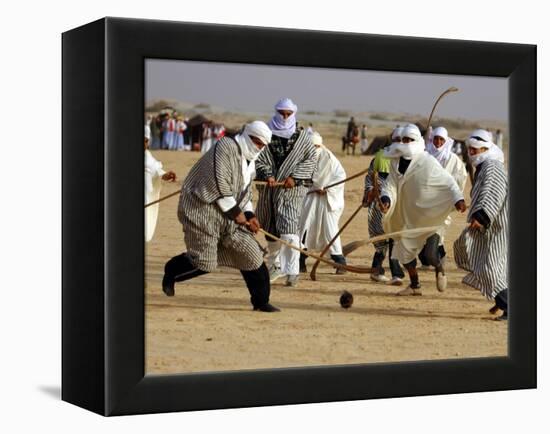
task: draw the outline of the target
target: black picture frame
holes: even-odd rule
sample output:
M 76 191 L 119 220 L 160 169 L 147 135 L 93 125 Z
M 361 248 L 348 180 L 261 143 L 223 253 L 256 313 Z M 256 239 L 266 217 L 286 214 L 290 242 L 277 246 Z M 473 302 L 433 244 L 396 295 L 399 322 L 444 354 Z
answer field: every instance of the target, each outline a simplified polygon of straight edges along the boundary
M 105 18 L 62 34 L 62 115 L 63 119 L 62 232 L 62 399 L 103 415 L 115 415 L 319 402 L 532 388 L 536 387 L 536 46 L 528 45 L 263 28 L 111 18 Z M 508 77 L 509 85 L 510 270 L 509 357 L 277 369 L 145 376 L 144 325 L 143 151 L 134 144 L 142 142 L 144 97 L 144 60 L 153 58 L 298 66 Z

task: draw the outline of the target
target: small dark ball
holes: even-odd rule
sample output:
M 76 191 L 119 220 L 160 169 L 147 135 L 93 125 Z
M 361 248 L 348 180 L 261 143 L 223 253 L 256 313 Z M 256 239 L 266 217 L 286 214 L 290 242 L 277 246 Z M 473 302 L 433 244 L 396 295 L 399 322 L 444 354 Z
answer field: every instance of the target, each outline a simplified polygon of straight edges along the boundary
M 341 296 L 339 301 L 342 308 L 348 309 L 349 308 L 353 305 L 353 300 L 354 302 L 353 296 L 350 292 L 346 291 L 344 291 Z

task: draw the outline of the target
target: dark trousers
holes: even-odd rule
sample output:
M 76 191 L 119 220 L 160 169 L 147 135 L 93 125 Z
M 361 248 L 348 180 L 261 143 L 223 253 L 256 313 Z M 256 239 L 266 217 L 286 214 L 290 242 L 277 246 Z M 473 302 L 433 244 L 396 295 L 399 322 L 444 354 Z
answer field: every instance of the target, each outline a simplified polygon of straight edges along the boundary
M 411 283 L 410 286 L 413 288 L 420 288 L 420 286 L 417 268 L 417 262 L 416 258 L 411 261 L 411 262 L 404 264 L 404 266 L 408 272 Z
M 390 269 L 392 277 L 404 278 L 404 273 L 397 259 L 393 259 L 391 258 L 394 242 L 391 238 L 388 243 L 389 243 L 389 261 Z M 384 275 L 385 271 L 384 267 L 382 265 L 386 255 L 385 249 L 375 251 L 372 263 L 372 268 L 378 270 L 378 275 Z
M 495 303 L 499 309 L 503 310 L 503 311 L 507 312 L 508 308 L 508 289 L 505 289 L 498 293 L 496 297 L 495 298 Z
M 433 234 L 427 239 L 425 244 L 423 248 L 418 256 L 420 260 L 423 265 L 429 265 L 437 267 L 441 264 L 441 259 L 445 257 L 446 253 L 443 245 L 439 246 L 440 240 L 439 234 Z
M 264 262 L 258 269 L 249 271 L 240 270 L 251 296 L 250 300 L 254 307 L 259 307 L 269 303 L 270 289 L 269 272 Z M 165 275 L 177 282 L 185 281 L 204 274 L 208 273 L 193 266 L 185 252 L 172 258 L 165 264 Z
M 424 265 L 433 265 L 436 269 L 436 273 L 442 273 L 443 269 L 441 260 L 444 255 L 442 256 L 439 244 L 440 240 L 440 236 L 438 234 L 434 234 L 428 238 L 419 256 L 419 257 Z M 411 283 L 411 287 L 416 288 L 420 288 L 420 286 L 417 269 L 417 260 L 413 259 L 412 261 L 404 265 L 408 272 Z

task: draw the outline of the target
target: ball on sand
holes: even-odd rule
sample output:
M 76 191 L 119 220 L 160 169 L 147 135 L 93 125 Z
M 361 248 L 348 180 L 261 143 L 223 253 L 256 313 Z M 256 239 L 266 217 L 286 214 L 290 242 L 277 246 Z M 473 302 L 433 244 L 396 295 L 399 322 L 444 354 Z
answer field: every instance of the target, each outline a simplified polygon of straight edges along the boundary
M 340 297 L 340 303 L 341 307 L 346 309 L 350 308 L 353 304 L 353 296 L 350 292 L 346 291 L 344 291 Z

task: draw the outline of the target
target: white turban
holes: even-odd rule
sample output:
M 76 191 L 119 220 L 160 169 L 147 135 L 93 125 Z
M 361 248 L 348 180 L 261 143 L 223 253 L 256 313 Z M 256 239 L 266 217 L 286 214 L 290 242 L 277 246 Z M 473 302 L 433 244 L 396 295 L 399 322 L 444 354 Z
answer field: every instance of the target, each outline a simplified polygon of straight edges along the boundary
M 467 142 L 468 146 L 478 149 L 483 147 L 490 148 L 495 145 L 492 142 L 492 137 L 491 133 L 485 130 L 481 129 L 477 129 L 472 132 Z
M 403 127 L 396 127 L 393 131 L 391 135 L 391 139 L 393 140 L 398 137 L 401 138 L 402 136 Z
M 412 159 L 414 156 L 424 152 L 425 148 L 424 140 L 417 126 L 413 124 L 408 124 L 402 128 L 401 134 L 401 138 L 407 137 L 413 141 L 406 143 L 395 143 L 391 145 L 389 149 L 385 152 L 385 156 L 391 158 L 397 158 L 402 157 L 408 160 Z
M 402 155 L 400 152 L 396 150 L 396 146 L 398 146 L 401 142 L 403 127 L 396 127 L 392 132 L 391 137 L 392 143 L 388 146 L 386 146 L 383 152 L 384 152 L 384 156 L 390 158 L 397 158 L 401 156 Z M 399 137 L 400 139 L 399 143 L 398 142 L 393 141 Z
M 261 121 L 253 121 L 245 126 L 244 131 L 245 134 L 259 138 L 265 146 L 271 142 L 272 133 L 267 124 Z
M 427 144 L 427 150 L 431 155 L 435 157 L 444 168 L 450 156 L 452 151 L 452 147 L 454 143 L 454 140 L 448 136 L 447 130 L 443 127 L 438 127 L 433 130 L 433 134 L 431 136 L 431 140 Z M 441 147 L 437 148 L 433 143 L 433 138 L 436 136 L 442 137 L 445 141 Z
M 245 126 L 243 133 L 236 136 L 235 139 L 239 145 L 242 153 L 246 160 L 253 161 L 258 157 L 261 151 L 251 139 L 250 135 L 259 138 L 265 146 L 271 141 L 272 133 L 268 126 L 263 121 L 253 121 Z
M 421 133 L 419 129 L 416 125 L 412 124 L 408 124 L 403 127 L 402 132 L 402 138 L 404 137 L 408 137 L 409 138 L 414 140 L 412 141 L 418 141 L 423 140 Z
M 501 149 L 492 142 L 492 133 L 482 129 L 477 129 L 472 132 L 467 142 L 467 146 L 478 149 L 483 148 L 487 148 L 487 150 L 478 154 L 469 156 L 470 160 L 475 167 L 489 159 L 494 159 L 504 163 L 504 156 Z
M 323 144 L 323 139 L 321 135 L 317 132 L 316 131 L 311 134 L 312 143 L 316 146 L 322 146 Z
M 274 135 L 288 139 L 295 133 L 296 127 L 296 113 L 298 108 L 290 98 L 283 98 L 277 102 L 274 108 L 276 112 L 269 123 L 269 127 L 272 131 Z M 292 114 L 285 120 L 282 115 L 277 111 L 284 110 L 292 111 Z

